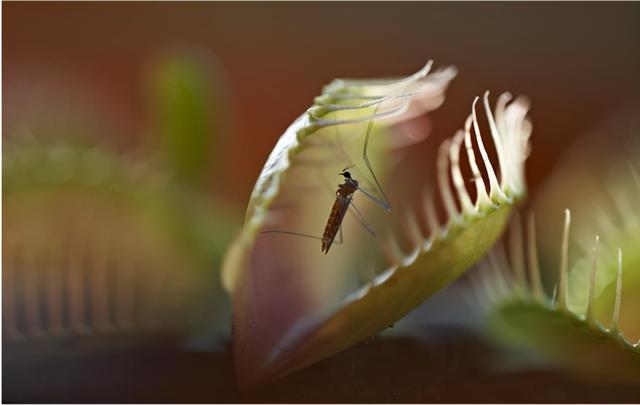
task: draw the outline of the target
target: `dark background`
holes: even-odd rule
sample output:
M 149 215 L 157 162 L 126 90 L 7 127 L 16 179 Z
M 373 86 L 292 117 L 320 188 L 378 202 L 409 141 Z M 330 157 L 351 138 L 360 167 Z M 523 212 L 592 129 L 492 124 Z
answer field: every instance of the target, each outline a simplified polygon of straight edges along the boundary
M 460 71 L 447 94 L 446 105 L 434 114 L 435 130 L 449 136 L 463 124 L 473 98 L 489 88 L 495 96 L 504 91 L 530 96 L 532 104 L 534 154 L 528 163 L 529 183 L 533 189 L 548 173 L 556 157 L 578 137 L 612 114 L 638 100 L 640 61 L 640 5 L 632 3 L 308 3 L 8 3 L 4 5 L 3 80 L 5 85 L 4 104 L 11 107 L 12 84 L 19 79 L 36 75 L 66 79 L 85 85 L 115 110 L 130 138 L 145 115 L 142 82 L 146 62 L 169 47 L 179 45 L 200 45 L 214 51 L 228 76 L 231 118 L 229 150 L 224 163 L 231 173 L 218 187 L 221 193 L 241 205 L 245 204 L 256 177 L 277 138 L 291 122 L 309 106 L 324 84 L 336 77 L 370 77 L 413 73 L 430 58 L 439 66 L 456 65 Z
M 311 104 L 323 85 L 335 77 L 368 77 L 409 74 L 433 58 L 437 66 L 456 65 L 460 72 L 448 91 L 446 104 L 433 114 L 434 131 L 448 136 L 463 124 L 473 97 L 487 89 L 528 95 L 532 102 L 533 152 L 526 169 L 532 196 L 559 157 L 578 138 L 619 111 L 637 105 L 640 88 L 640 3 L 81 3 L 4 3 L 3 8 L 3 104 L 9 112 L 30 84 L 32 92 L 42 80 L 66 83 L 90 91 L 102 106 L 107 106 L 120 129 L 112 138 L 123 149 L 135 147 L 146 114 L 143 78 L 148 61 L 171 46 L 200 46 L 213 51 L 228 77 L 229 121 L 225 153 L 219 154 L 226 175 L 211 182 L 210 189 L 242 211 L 254 182 L 271 148 L 284 129 Z M 494 371 L 485 360 L 489 349 L 470 337 L 451 331 L 423 342 L 386 339 L 360 345 L 285 380 L 265 392 L 239 398 L 235 385 L 230 355 L 183 352 L 175 342 L 160 341 L 117 352 L 87 349 L 84 356 L 61 360 L 45 350 L 34 364 L 20 360 L 39 352 L 39 343 L 11 355 L 3 363 L 4 401 L 103 401 L 206 402 L 249 400 L 267 401 L 426 402 L 593 402 L 638 401 L 640 394 L 631 388 L 594 384 L 552 371 Z M 62 103 L 70 95 L 62 91 L 57 95 Z

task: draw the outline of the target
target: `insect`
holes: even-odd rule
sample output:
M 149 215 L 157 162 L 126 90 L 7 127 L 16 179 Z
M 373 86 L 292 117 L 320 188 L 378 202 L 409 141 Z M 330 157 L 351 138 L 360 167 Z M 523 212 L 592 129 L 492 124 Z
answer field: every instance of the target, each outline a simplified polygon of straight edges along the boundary
M 327 254 L 338 232 L 341 228 L 342 223 L 347 211 L 352 203 L 354 193 L 358 190 L 358 184 L 357 180 L 353 179 L 347 167 L 340 173 L 344 178 L 344 183 L 339 185 L 336 194 L 336 198 L 332 207 L 324 232 L 322 239 L 322 251 Z M 373 231 L 367 226 L 364 227 L 372 233 Z
M 344 183 L 339 185 L 338 189 L 336 192 L 336 198 L 332 207 L 324 232 L 322 239 L 322 251 L 327 254 L 340 228 L 349 207 L 353 199 L 353 195 L 358 188 L 358 181 L 352 178 L 350 172 L 345 168 L 339 175 L 344 176 Z
M 288 231 L 272 230 L 261 231 L 264 233 L 278 233 L 295 235 L 310 238 L 322 240 L 322 252 L 327 254 L 334 241 L 337 243 L 342 243 L 342 224 L 347 212 L 351 210 L 358 222 L 375 238 L 375 232 L 371 226 L 367 223 L 363 216 L 357 208 L 353 201 L 354 195 L 356 191 L 361 191 L 364 195 L 387 211 L 391 212 L 391 206 L 373 170 L 367 155 L 367 150 L 372 130 L 374 118 L 369 121 L 366 131 L 363 152 L 363 159 L 372 178 L 383 199 L 377 198 L 370 192 L 360 186 L 357 180 L 353 178 L 351 174 L 348 170 L 356 166 L 352 163 L 346 167 L 338 174 L 344 177 L 344 183 L 338 185 L 334 202 L 322 237 L 315 236 L 302 233 Z M 344 156 L 349 158 L 339 142 L 339 134 L 338 141 L 339 149 Z M 339 241 L 336 241 L 336 235 L 340 234 Z
M 326 225 L 322 239 L 322 251 L 327 254 L 332 244 L 346 214 L 349 208 L 353 207 L 355 217 L 373 237 L 376 234 L 366 222 L 353 202 L 354 193 L 359 190 L 370 199 L 381 206 L 387 211 L 391 211 L 391 206 L 372 168 L 367 155 L 367 149 L 373 125 L 373 119 L 371 119 L 368 124 L 365 135 L 365 139 L 363 151 L 363 159 L 378 189 L 381 193 L 384 199 L 382 200 L 377 198 L 363 188 L 359 187 L 358 181 L 352 177 L 348 170 L 354 166 L 353 164 L 349 165 L 338 174 L 344 176 L 344 183 L 339 185 L 336 193 L 336 197 Z M 340 147 L 341 152 L 346 156 L 344 149 Z M 376 106 L 374 114 L 378 111 Z

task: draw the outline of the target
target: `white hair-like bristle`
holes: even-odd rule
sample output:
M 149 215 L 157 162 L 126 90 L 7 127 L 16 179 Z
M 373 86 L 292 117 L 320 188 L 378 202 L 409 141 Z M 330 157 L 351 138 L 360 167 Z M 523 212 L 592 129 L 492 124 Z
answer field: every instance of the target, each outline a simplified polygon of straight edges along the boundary
M 464 129 L 465 143 L 465 147 L 469 164 L 471 168 L 476 187 L 477 196 L 475 205 L 479 209 L 489 206 L 492 206 L 493 204 L 487 193 L 483 179 L 476 161 L 471 140 L 471 132 L 472 118 L 470 115 L 466 120 Z
M 464 131 L 460 130 L 456 134 L 452 139 L 449 158 L 451 162 L 451 175 L 462 209 L 465 214 L 475 212 L 475 208 L 467 191 L 464 182 L 461 172 L 459 161 L 460 149 L 462 143 L 464 139 Z
M 593 246 L 593 256 L 592 265 L 590 277 L 587 306 L 586 317 L 587 322 L 594 322 L 594 313 L 593 304 L 595 291 L 595 287 L 597 267 L 597 249 L 600 236 L 596 235 L 595 242 Z
M 486 151 L 480 130 L 476 112 L 476 105 L 480 97 L 476 97 L 473 102 L 472 107 L 472 119 L 474 130 L 475 130 L 476 140 L 489 180 L 490 188 L 490 196 L 494 201 L 497 199 L 506 200 L 506 197 L 499 186 L 496 175 L 491 162 Z
M 557 297 L 556 305 L 563 310 L 568 308 L 567 302 L 568 264 L 569 238 L 571 218 L 570 211 L 566 209 L 562 236 L 561 255 L 559 270 Z
M 457 210 L 454 200 L 452 191 L 449 182 L 449 173 L 448 169 L 449 157 L 449 150 L 451 146 L 451 139 L 446 139 L 440 146 L 438 153 L 437 164 L 437 177 L 439 189 L 444 207 L 450 221 L 455 221 L 458 217 L 459 213 Z
M 622 295 L 622 251 L 620 247 L 618 247 L 618 264 L 616 282 L 616 289 L 614 305 L 612 320 L 610 329 L 614 332 L 618 333 L 619 327 L 620 310 Z

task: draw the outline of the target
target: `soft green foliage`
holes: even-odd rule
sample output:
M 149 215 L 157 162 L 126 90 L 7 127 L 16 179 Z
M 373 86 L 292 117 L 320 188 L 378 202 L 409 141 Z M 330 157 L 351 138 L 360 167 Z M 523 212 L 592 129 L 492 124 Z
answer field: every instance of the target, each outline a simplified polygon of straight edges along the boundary
M 154 133 L 158 135 L 167 168 L 171 170 L 178 180 L 189 183 L 200 183 L 219 156 L 217 152 L 221 138 L 220 130 L 224 127 L 225 109 L 222 104 L 224 96 L 220 78 L 214 75 L 221 74 L 214 57 L 202 50 L 198 51 L 167 54 L 153 65 L 149 77 L 152 106 L 151 115 Z
M 213 80 L 207 72 L 208 66 L 195 58 L 170 57 L 158 66 L 152 82 L 156 115 L 147 145 L 157 145 L 155 136 L 164 137 L 163 152 L 178 154 L 162 162 L 156 161 L 157 149 L 146 149 L 144 157 L 121 153 L 97 144 L 88 128 L 105 126 L 95 122 L 83 126 L 88 131 L 79 142 L 60 134 L 58 128 L 39 127 L 37 135 L 10 134 L 3 151 L 4 281 L 10 292 L 6 301 L 7 336 L 10 341 L 24 338 L 73 336 L 89 333 L 139 333 L 208 334 L 211 348 L 211 334 L 227 330 L 226 314 L 228 310 L 220 284 L 218 271 L 230 237 L 236 225 L 234 212 L 224 202 L 210 196 L 196 183 L 209 175 L 211 150 L 220 134 L 214 126 L 214 104 L 222 102 L 221 95 L 212 93 Z M 34 310 L 46 300 L 46 314 Z M 16 128 L 29 128 L 30 122 L 25 120 Z M 74 127 L 73 122 L 60 127 Z
M 173 298 L 164 302 L 170 306 L 163 309 L 163 305 L 150 306 L 139 315 L 150 319 L 138 319 L 144 324 L 166 325 L 184 331 L 201 327 L 213 315 L 206 305 L 216 295 L 217 269 L 233 226 L 224 206 L 203 198 L 194 191 L 168 181 L 161 172 L 102 150 L 69 145 L 45 146 L 10 146 L 3 163 L 4 184 L 3 197 L 3 212 L 5 217 L 6 255 L 7 272 L 20 271 L 19 261 L 39 262 L 42 276 L 54 271 L 58 258 L 67 262 L 78 259 L 87 264 L 77 277 L 83 278 L 82 273 L 98 275 L 102 263 L 116 260 L 113 272 L 130 267 L 145 285 L 134 301 L 153 299 L 150 295 L 163 290 Z M 113 296 L 124 300 L 132 299 L 126 292 L 112 291 Z M 50 249 L 65 249 L 64 244 L 71 246 L 71 250 L 55 253 Z M 92 317 L 90 328 L 101 322 Z M 134 304 L 142 309 L 144 304 Z

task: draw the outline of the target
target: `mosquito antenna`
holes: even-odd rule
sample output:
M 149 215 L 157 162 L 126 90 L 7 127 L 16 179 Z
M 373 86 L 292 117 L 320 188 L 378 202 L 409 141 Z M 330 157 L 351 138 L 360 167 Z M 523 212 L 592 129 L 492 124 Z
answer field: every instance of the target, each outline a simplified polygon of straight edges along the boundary
M 370 174 L 371 174 L 376 185 L 380 191 L 384 199 L 384 206 L 387 211 L 391 211 L 391 205 L 375 174 L 373 170 L 370 162 L 367 155 L 367 150 L 369 141 L 373 126 L 374 119 L 373 118 L 369 121 L 365 136 L 365 139 L 363 151 L 363 159 L 369 170 Z M 376 116 L 378 110 L 379 104 L 375 108 L 372 117 Z
M 351 163 L 343 169 L 342 172 L 343 173 L 350 169 L 354 167 L 356 165 L 353 163 Z

